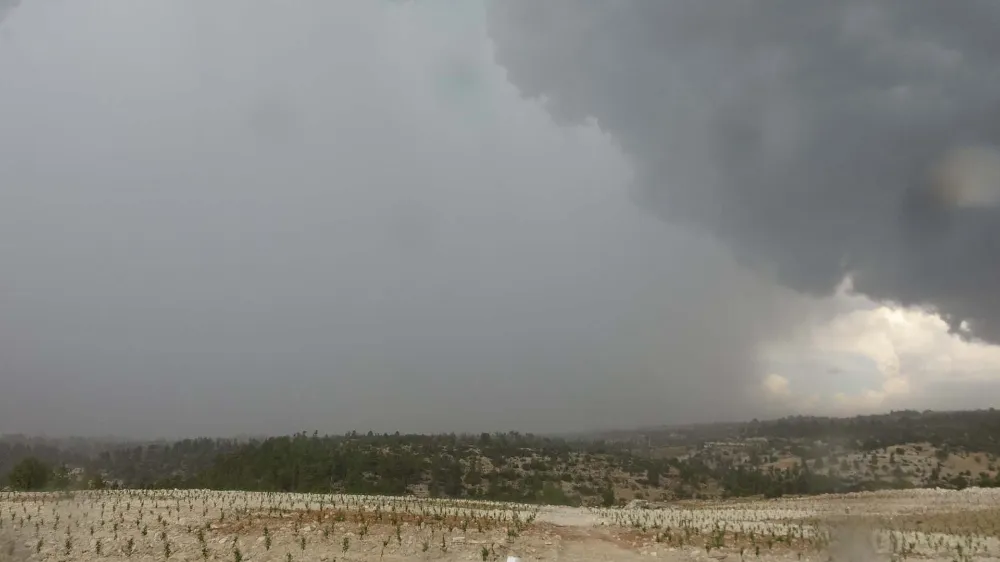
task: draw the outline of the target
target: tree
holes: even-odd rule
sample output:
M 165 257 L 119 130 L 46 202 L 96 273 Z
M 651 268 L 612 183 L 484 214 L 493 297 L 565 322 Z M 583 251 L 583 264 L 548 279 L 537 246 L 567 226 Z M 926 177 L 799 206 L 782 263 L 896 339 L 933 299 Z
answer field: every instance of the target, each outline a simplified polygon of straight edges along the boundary
M 609 483 L 607 487 L 602 494 L 602 505 L 605 507 L 611 507 L 615 505 L 616 501 L 616 497 L 615 492 L 613 486 Z
M 647 469 L 647 478 L 650 486 L 655 487 L 659 487 L 660 483 L 660 476 L 659 472 L 656 467 Z
M 13 488 L 26 491 L 43 489 L 49 481 L 51 469 L 36 457 L 27 457 L 14 466 L 8 476 L 8 480 Z
M 57 467 L 53 472 L 53 478 L 51 479 L 51 483 L 54 488 L 58 490 L 65 490 L 69 488 L 70 484 L 70 475 L 69 468 L 64 464 Z
M 103 490 L 107 488 L 107 484 L 100 473 L 97 473 L 91 477 L 88 482 L 88 488 L 95 490 Z

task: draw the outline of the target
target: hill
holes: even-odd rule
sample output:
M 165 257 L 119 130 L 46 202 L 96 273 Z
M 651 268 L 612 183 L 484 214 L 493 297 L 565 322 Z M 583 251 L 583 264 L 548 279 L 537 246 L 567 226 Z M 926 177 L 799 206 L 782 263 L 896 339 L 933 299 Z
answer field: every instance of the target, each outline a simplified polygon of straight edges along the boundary
M 250 439 L 193 439 L 144 443 L 6 436 L 0 439 L 0 474 L 8 474 L 19 461 L 33 456 L 58 469 L 49 487 L 197 488 L 320 493 L 333 492 L 485 499 L 575 505 L 610 505 L 636 499 L 659 501 L 700 498 L 786 495 L 920 487 L 1000 486 L 997 457 L 1000 452 L 1000 413 L 990 410 L 953 412 L 907 411 L 849 418 L 789 417 L 775 420 L 666 427 L 557 438 L 515 432 L 473 435 L 344 434 L 335 436 L 301 433 L 290 436 Z

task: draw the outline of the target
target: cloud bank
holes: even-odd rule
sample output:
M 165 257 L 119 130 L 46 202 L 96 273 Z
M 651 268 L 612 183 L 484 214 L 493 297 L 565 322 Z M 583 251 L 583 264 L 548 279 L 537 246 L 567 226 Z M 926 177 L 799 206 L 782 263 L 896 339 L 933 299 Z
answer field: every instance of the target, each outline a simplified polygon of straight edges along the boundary
M 939 314 L 956 334 L 1000 343 L 1000 302 L 995 289 L 1000 276 L 1000 68 L 1000 38 L 993 25 L 1000 17 L 1000 4 L 983 0 L 944 5 L 934 1 L 884 2 L 837 0 L 819 4 L 771 1 L 707 3 L 687 0 L 602 2 L 511 0 L 490 3 L 490 32 L 496 43 L 496 58 L 523 94 L 543 100 L 554 116 L 569 123 L 592 119 L 619 141 L 638 171 L 637 189 L 644 204 L 669 220 L 709 233 L 728 247 L 742 264 L 773 276 L 795 291 L 828 296 L 849 275 L 855 290 L 877 301 L 924 307 Z

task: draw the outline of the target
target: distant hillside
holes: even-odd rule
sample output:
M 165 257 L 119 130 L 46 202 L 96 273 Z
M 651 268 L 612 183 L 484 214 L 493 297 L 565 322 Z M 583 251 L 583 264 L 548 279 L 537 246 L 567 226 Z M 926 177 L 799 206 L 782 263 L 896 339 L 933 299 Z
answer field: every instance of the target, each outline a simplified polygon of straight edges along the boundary
M 19 461 L 33 455 L 52 467 L 66 465 L 73 478 L 56 480 L 60 486 L 114 485 L 148 488 L 199 488 L 318 492 L 407 494 L 569 504 L 612 504 L 635 499 L 662 501 L 700 497 L 806 494 L 888 488 L 998 486 L 1000 412 L 988 411 L 938 412 L 907 411 L 849 418 L 792 417 L 775 420 L 681 426 L 605 433 L 574 438 L 556 438 L 516 433 L 453 435 L 346 434 L 341 436 L 297 435 L 262 439 L 192 439 L 173 442 L 135 443 L 36 439 L 17 436 L 0 437 L 0 474 L 6 474 Z

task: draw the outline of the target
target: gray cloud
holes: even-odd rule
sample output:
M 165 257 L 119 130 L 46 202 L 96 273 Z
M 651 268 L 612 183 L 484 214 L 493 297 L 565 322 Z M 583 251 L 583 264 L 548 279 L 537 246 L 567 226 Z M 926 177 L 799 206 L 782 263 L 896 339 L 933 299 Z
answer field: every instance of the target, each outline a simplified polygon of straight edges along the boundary
M 7 16 L 9 12 L 19 5 L 20 0 L 0 0 L 0 23 Z
M 490 32 L 496 44 L 496 60 L 506 68 L 510 80 L 526 95 L 541 98 L 562 123 L 596 119 L 602 129 L 613 134 L 637 167 L 637 189 L 646 205 L 673 222 L 696 227 L 717 237 L 748 267 L 775 275 L 784 285 L 809 294 L 827 295 L 849 274 L 856 290 L 877 300 L 931 307 L 964 335 L 1000 343 L 1000 301 L 995 290 L 1000 274 L 1000 219 L 997 145 L 1000 141 L 999 3 L 987 0 L 944 4 L 935 1 L 721 2 L 642 0 L 616 2 L 563 0 L 510 0 L 490 3 Z
M 754 416 L 765 408 L 753 397 L 759 342 L 782 335 L 802 314 L 796 299 L 742 268 L 713 240 L 664 223 L 635 207 L 626 194 L 632 171 L 613 142 L 591 126 L 559 128 L 534 101 L 523 100 L 492 61 L 491 46 L 476 3 L 296 2 L 272 9 L 243 1 L 78 0 L 23 3 L 3 27 L 15 49 L 0 49 L 0 410 L 0 431 L 158 435 L 275 433 L 302 430 L 472 431 L 506 429 L 556 431 Z

